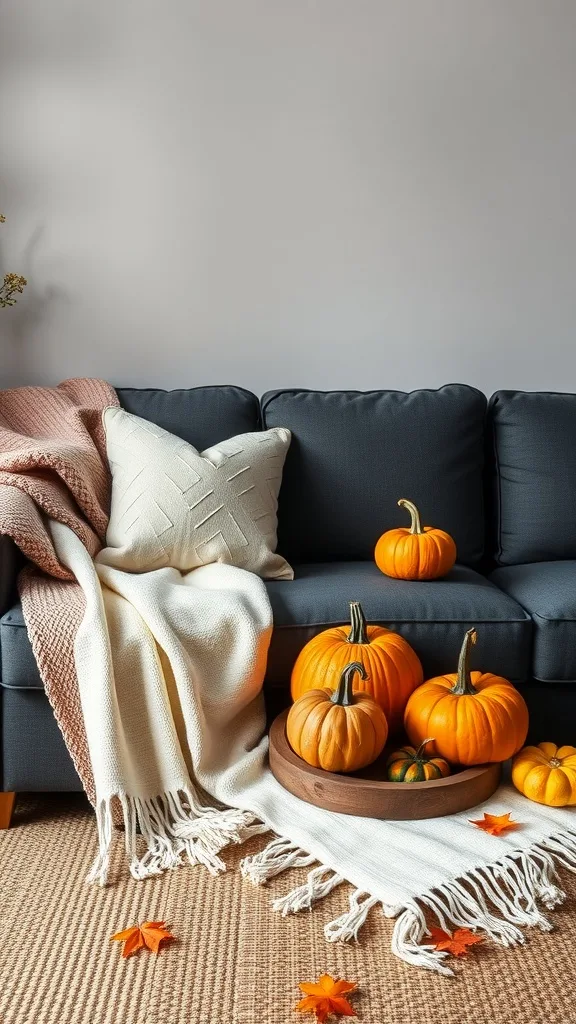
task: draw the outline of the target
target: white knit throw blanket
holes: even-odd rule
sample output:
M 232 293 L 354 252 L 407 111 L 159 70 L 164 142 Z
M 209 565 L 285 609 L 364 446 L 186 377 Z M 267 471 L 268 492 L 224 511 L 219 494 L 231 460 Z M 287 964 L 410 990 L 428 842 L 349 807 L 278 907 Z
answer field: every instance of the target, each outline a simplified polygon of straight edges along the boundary
M 82 707 L 96 787 L 99 852 L 88 879 L 106 883 L 113 832 L 111 798 L 118 797 L 124 814 L 126 851 L 132 876 L 143 878 L 184 862 L 203 863 L 213 874 L 224 869 L 220 850 L 257 832 L 275 833 L 265 849 L 241 862 L 243 875 L 258 885 L 294 866 L 310 866 L 307 882 L 274 900 L 274 908 L 286 914 L 309 908 L 345 880 L 354 886 L 347 910 L 324 927 L 328 941 L 355 939 L 371 908 L 379 904 L 386 916 L 397 918 L 392 938 L 393 951 L 406 962 L 451 975 L 443 954 L 427 943 L 427 915 L 447 930 L 466 926 L 486 932 L 494 941 L 507 945 L 525 941 L 522 926 L 552 927 L 539 907 L 552 908 L 564 898 L 555 871 L 559 864 L 576 871 L 576 811 L 551 809 L 528 802 L 509 786 L 502 786 L 490 801 L 468 813 L 423 821 L 390 822 L 333 814 L 302 802 L 282 789 L 268 770 L 262 685 L 272 624 L 271 609 L 262 580 L 244 570 L 221 564 L 204 566 L 183 575 L 170 567 L 137 575 L 93 561 L 79 539 L 64 525 L 50 524 L 59 559 L 70 568 L 86 594 L 86 614 L 76 640 L 75 654 Z M 522 828 L 496 838 L 477 829 L 468 820 L 509 810 Z

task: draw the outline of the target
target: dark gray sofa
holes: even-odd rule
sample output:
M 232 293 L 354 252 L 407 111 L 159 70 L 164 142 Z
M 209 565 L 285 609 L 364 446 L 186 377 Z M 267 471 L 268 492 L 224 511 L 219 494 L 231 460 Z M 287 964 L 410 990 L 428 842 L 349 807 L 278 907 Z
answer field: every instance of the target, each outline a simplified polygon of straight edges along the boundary
M 288 703 L 290 670 L 301 646 L 318 631 L 346 620 L 349 600 L 360 599 L 369 621 L 385 624 L 403 634 L 420 654 L 426 676 L 454 670 L 464 629 L 476 624 L 479 636 L 473 664 L 509 678 L 523 691 L 531 710 L 531 737 L 574 743 L 576 723 L 576 396 L 498 392 L 489 403 L 477 389 L 451 384 L 436 391 L 315 392 L 296 388 L 270 392 L 261 399 L 238 387 L 205 387 L 173 391 L 124 388 L 117 390 L 123 407 L 177 434 L 202 449 L 236 433 L 283 425 L 293 432 L 279 500 L 279 548 L 295 567 L 295 580 L 267 583 L 275 620 L 265 687 L 270 716 Z M 15 585 L 19 557 L 10 541 L 0 537 L 0 790 L 77 790 L 81 786 L 47 701 L 27 637 Z M 411 583 L 385 578 L 371 561 L 375 542 L 384 530 L 406 521 L 396 502 L 406 496 L 420 505 L 424 521 L 447 529 L 456 539 L 459 563 L 445 580 Z

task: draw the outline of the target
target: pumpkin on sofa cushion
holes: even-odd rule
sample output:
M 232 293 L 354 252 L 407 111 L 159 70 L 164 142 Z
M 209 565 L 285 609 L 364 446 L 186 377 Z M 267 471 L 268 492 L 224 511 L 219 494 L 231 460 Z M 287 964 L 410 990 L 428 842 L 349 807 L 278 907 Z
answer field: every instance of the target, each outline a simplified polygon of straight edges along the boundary
M 385 575 L 395 578 L 407 580 L 428 580 L 443 577 L 452 569 L 456 560 L 456 545 L 451 536 L 443 530 L 428 526 L 422 527 L 419 512 L 415 504 L 407 499 L 400 499 L 397 504 L 407 509 L 411 517 L 411 527 L 402 527 L 386 531 L 379 539 L 376 545 L 374 556 L 377 566 Z

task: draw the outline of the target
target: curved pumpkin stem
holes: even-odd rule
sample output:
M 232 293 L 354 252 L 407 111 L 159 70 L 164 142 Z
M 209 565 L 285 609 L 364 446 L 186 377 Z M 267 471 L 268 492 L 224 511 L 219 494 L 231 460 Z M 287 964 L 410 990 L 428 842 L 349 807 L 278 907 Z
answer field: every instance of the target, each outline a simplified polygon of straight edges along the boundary
M 415 760 L 419 760 L 424 758 L 423 752 L 425 747 L 434 740 L 434 737 L 429 737 L 431 738 L 424 739 L 418 748 L 415 752 L 414 757 Z
M 398 506 L 405 507 L 410 514 L 411 518 L 410 534 L 423 534 L 424 530 L 422 529 L 419 511 L 414 503 L 406 499 L 400 499 L 398 502 Z
M 451 688 L 450 692 L 457 695 L 474 695 L 478 692 L 473 685 L 471 680 L 469 663 L 470 659 L 470 653 L 471 647 L 477 642 L 477 632 L 475 628 L 471 628 L 465 633 L 459 657 L 457 680 L 456 684 Z
M 343 669 L 337 689 L 335 690 L 330 699 L 333 704 L 345 707 L 350 706 L 354 703 L 352 685 L 354 675 L 357 671 L 365 681 L 368 677 L 365 668 L 360 662 L 351 662 Z
M 353 644 L 368 644 L 369 642 L 367 631 L 366 619 L 359 601 L 352 601 L 350 604 L 350 613 L 351 627 L 350 632 L 347 638 L 347 642 Z

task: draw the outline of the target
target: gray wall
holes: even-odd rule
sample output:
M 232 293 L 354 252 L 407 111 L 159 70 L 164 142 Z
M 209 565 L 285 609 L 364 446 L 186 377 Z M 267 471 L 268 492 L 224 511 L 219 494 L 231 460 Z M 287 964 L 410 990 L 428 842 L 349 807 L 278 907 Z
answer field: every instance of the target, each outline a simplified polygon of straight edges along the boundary
M 18 308 L 0 312 L 3 381 L 54 381 L 68 375 L 102 375 L 117 383 L 172 386 L 234 381 L 258 391 L 275 386 L 415 388 L 462 379 L 489 392 L 498 387 L 576 389 L 576 136 L 576 0 L 168 0 L 2 0 L 0 29 L 0 207 L 9 218 L 0 232 L 2 268 L 23 272 L 32 282 Z

